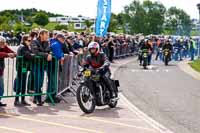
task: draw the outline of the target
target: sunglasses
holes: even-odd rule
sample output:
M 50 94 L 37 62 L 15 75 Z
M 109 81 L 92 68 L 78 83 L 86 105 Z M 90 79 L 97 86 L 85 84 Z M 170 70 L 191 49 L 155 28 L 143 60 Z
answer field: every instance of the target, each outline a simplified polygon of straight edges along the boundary
M 29 42 L 31 42 L 31 40 L 26 40 Z

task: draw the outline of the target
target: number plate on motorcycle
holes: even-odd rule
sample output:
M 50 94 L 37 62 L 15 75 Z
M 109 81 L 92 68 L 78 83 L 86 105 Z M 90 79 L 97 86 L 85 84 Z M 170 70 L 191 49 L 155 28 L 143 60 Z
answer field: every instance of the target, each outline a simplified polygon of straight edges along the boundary
M 85 71 L 84 72 L 84 76 L 87 77 L 91 76 L 91 71 L 87 70 Z

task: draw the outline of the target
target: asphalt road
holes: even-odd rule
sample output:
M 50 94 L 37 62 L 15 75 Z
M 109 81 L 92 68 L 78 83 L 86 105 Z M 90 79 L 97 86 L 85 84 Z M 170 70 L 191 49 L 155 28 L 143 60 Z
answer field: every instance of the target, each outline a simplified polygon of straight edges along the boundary
M 145 113 L 152 118 L 162 124 L 176 133 L 200 133 L 200 81 L 193 78 L 185 73 L 179 68 L 177 63 L 171 61 L 171 65 L 166 67 L 164 64 L 158 61 L 159 62 L 153 62 L 154 67 L 150 70 L 145 71 L 140 67 L 138 62 L 133 62 L 126 65 L 120 68 L 120 69 L 116 75 L 119 80 L 120 78 L 121 86 L 122 91 L 123 89 L 123 94 L 136 106 Z

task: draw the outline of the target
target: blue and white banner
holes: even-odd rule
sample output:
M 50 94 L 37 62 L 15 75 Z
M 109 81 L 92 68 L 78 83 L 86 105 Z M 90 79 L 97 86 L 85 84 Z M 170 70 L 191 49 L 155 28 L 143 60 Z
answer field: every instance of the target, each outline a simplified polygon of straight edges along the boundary
M 98 2 L 97 15 L 95 28 L 96 36 L 101 37 L 102 37 L 107 34 L 107 30 L 109 26 L 111 14 L 111 0 L 98 0 Z

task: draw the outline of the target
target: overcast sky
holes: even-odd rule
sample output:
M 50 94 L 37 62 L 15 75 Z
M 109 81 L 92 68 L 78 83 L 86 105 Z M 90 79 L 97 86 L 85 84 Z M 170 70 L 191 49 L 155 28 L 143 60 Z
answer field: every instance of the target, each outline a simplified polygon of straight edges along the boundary
M 95 17 L 96 15 L 97 0 L 4 0 L 0 6 L 0 10 L 9 9 L 35 8 L 44 10 L 49 11 L 53 13 L 59 13 L 59 14 L 75 16 L 79 15 L 79 14 L 90 17 Z M 199 18 L 197 7 L 196 8 L 197 3 L 200 3 L 200 0 L 158 0 L 161 2 L 168 8 L 172 6 L 175 6 L 184 10 L 193 18 Z M 112 12 L 117 13 L 121 12 L 122 11 L 124 6 L 130 3 L 131 3 L 132 0 L 112 0 Z M 155 1 L 157 0 L 153 0 L 151 1 Z

